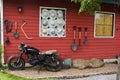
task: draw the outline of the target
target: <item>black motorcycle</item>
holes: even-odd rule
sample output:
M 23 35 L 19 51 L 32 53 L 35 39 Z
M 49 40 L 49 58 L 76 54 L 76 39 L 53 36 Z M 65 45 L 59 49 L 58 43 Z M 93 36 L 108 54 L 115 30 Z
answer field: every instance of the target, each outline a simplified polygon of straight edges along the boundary
M 8 68 L 11 70 L 21 70 L 25 68 L 25 60 L 24 60 L 22 55 L 25 54 L 27 57 L 29 65 L 30 64 L 33 66 L 39 65 L 46 68 L 48 71 L 52 71 L 55 72 L 61 70 L 62 66 L 62 59 L 57 55 L 57 51 L 55 50 L 51 50 L 44 52 L 42 52 L 35 48 L 31 47 L 26 44 L 22 42 L 18 48 L 20 51 L 20 55 L 18 56 L 11 56 L 8 61 Z

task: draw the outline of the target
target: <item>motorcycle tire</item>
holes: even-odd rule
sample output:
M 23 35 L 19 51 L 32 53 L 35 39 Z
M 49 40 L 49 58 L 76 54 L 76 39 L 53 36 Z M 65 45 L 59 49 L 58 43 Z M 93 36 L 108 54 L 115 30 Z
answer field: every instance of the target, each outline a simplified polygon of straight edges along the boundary
M 8 67 L 10 70 L 23 70 L 25 68 L 25 62 L 23 58 L 20 58 L 20 56 L 11 56 L 8 61 Z M 21 59 L 19 60 L 19 58 Z M 19 60 L 19 61 L 18 61 Z
M 53 61 L 51 62 L 53 63 L 57 66 L 49 66 L 51 65 L 46 66 L 46 69 L 49 71 L 56 72 L 61 70 L 62 68 L 63 62 L 62 64 L 62 59 L 59 57 L 55 57 Z

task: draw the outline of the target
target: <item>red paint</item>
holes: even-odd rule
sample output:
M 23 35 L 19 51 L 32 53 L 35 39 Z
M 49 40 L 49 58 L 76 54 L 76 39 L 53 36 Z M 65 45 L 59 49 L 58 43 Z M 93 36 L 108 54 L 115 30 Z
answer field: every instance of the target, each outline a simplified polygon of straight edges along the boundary
M 8 45 L 5 44 L 5 62 L 7 62 L 9 56 L 10 57 L 12 55 L 18 55 L 19 53 L 18 49 L 17 49 L 20 42 L 24 42 L 31 46 L 35 47 L 42 51 L 51 50 L 49 49 L 54 49 L 58 50 L 58 54 L 63 58 L 70 57 L 74 59 L 76 58 L 89 59 L 94 57 L 99 58 L 112 58 L 116 56 L 120 51 L 120 30 L 116 30 L 120 27 L 119 21 L 120 23 L 120 12 L 117 11 L 115 21 L 116 21 L 115 26 L 115 36 L 116 37 L 107 39 L 105 38 L 94 38 L 94 16 L 92 16 L 87 13 L 82 13 L 78 15 L 78 13 L 79 5 L 75 5 L 75 4 L 70 2 L 70 0 L 50 0 L 52 1 L 46 0 L 19 0 L 21 1 L 15 0 L 4 0 L 4 20 L 8 19 L 8 20 L 12 22 L 16 21 L 18 22 L 18 26 L 19 38 L 17 39 L 16 40 L 13 36 L 14 30 L 15 32 L 14 26 L 12 32 L 7 34 L 6 35 L 5 28 L 4 29 L 4 42 L 7 36 L 9 36 L 11 43 L 12 44 Z M 66 11 L 66 37 L 64 38 L 50 38 L 39 37 L 39 8 L 40 6 L 51 7 L 64 8 L 68 9 Z M 73 27 L 74 25 L 82 27 L 82 35 L 81 46 L 78 50 L 74 52 L 71 50 L 71 46 L 73 42 Z M 24 28 L 24 29 L 28 36 L 33 38 L 33 40 L 27 40 L 21 30 L 20 27 L 22 24 L 22 23 L 24 19 L 27 23 Z M 88 40 L 89 44 L 85 46 L 83 43 L 84 39 L 84 27 L 88 27 Z M 116 12 L 116 10 L 112 9 L 111 5 L 109 3 L 108 7 L 104 7 L 103 10 L 107 12 Z M 17 8 L 22 5 L 23 9 L 22 13 L 18 13 Z M 77 30 L 76 42 L 78 45 L 78 28 Z

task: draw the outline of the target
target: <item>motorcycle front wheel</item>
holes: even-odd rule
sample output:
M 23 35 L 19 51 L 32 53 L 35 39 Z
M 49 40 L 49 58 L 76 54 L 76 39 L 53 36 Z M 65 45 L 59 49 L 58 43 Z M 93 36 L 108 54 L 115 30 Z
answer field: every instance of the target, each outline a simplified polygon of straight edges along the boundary
M 46 66 L 46 69 L 49 71 L 56 72 L 61 70 L 62 66 L 62 59 L 60 57 L 56 57 L 54 58 L 50 61 L 50 65 Z
M 25 66 L 25 62 L 24 59 L 19 56 L 11 56 L 8 61 L 8 68 L 11 70 L 23 70 Z

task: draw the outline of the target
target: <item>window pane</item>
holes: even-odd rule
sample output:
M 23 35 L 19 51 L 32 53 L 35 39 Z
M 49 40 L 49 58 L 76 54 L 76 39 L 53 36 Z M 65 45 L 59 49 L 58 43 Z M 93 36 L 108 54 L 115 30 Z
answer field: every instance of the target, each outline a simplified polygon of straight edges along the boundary
M 96 23 L 97 25 L 102 24 L 104 24 L 104 15 L 102 14 L 97 14 L 95 15 L 96 19 Z
M 98 25 L 97 27 L 96 25 L 96 36 L 103 36 L 103 27 Z
M 104 36 L 113 36 L 112 27 L 113 26 L 105 26 L 104 29 Z
M 113 37 L 114 35 L 113 36 L 113 31 L 114 27 L 113 29 L 114 25 L 113 27 L 114 23 L 114 13 L 104 12 L 96 12 L 95 17 L 95 26 L 94 24 L 95 30 L 94 29 L 95 33 L 95 37 L 107 37 L 105 38 L 109 37 Z
M 112 15 L 107 14 L 103 15 L 105 16 L 105 24 L 108 25 L 112 25 Z

